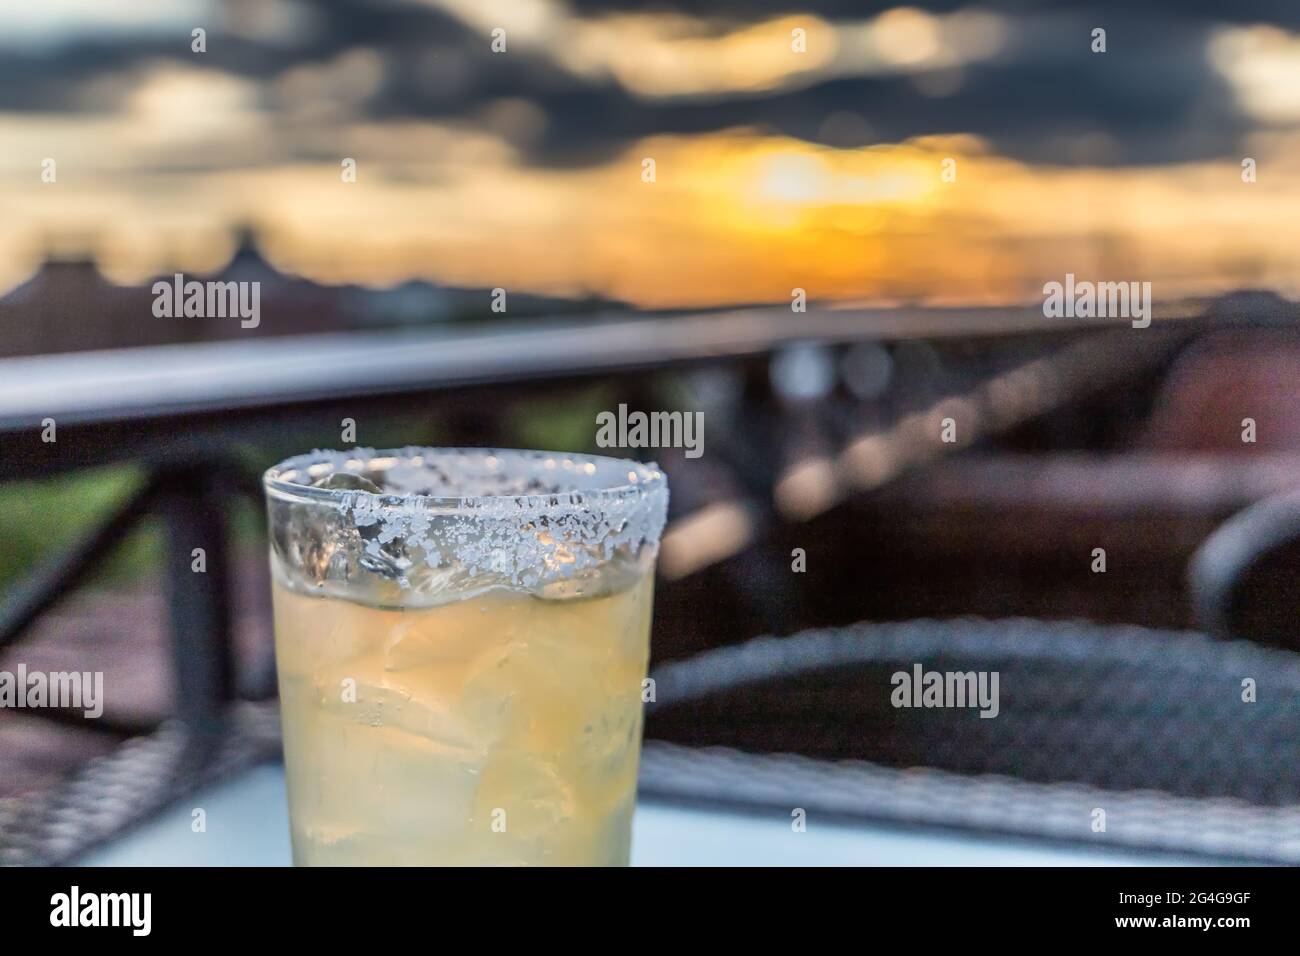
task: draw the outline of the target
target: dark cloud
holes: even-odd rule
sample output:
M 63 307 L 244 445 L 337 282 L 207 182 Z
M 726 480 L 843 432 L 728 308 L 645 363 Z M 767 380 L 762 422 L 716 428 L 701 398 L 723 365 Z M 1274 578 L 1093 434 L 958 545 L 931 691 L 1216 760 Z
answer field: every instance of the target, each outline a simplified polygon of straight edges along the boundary
M 523 97 L 537 104 L 548 121 L 529 158 L 540 165 L 597 163 L 641 136 L 657 133 L 701 133 L 743 125 L 814 141 L 835 139 L 832 115 L 861 116 L 866 141 L 893 141 L 917 135 L 968 132 L 987 137 L 1001 153 L 1037 162 L 1149 163 L 1235 155 L 1240 139 L 1252 126 L 1238 111 L 1230 91 L 1204 58 L 1213 25 L 1224 22 L 1267 22 L 1300 29 L 1300 4 L 1288 2 L 1221 3 L 1216 0 L 1100 0 L 1084 10 L 1025 2 L 986 3 L 981 8 L 1005 14 L 1012 29 L 1008 46 L 995 60 L 966 67 L 956 88 L 947 96 L 926 95 L 909 76 L 838 77 L 804 89 L 692 99 L 648 100 L 635 97 L 610 80 L 579 81 L 544 57 L 517 49 L 504 56 L 490 53 L 486 37 L 434 8 L 391 0 L 320 0 L 312 5 L 314 27 L 288 43 L 261 45 L 212 32 L 203 65 L 264 81 L 297 64 L 322 63 L 353 47 L 374 47 L 384 58 L 386 83 L 366 108 L 374 118 L 416 117 L 434 119 L 473 117 L 499 97 Z M 98 80 L 159 59 L 193 64 L 187 34 L 173 39 L 79 41 L 44 51 L 0 51 L 0 111 L 105 109 L 113 105 L 85 94 Z M 588 16 L 617 11 L 678 11 L 732 25 L 802 9 L 829 19 L 863 19 L 896 4 L 829 1 L 802 3 L 779 0 L 726 0 L 707 4 L 596 0 L 576 0 L 571 6 Z M 1109 51 L 1102 57 L 1088 51 L 1088 31 L 1097 24 L 1107 28 Z M 920 4 L 935 13 L 968 7 L 953 0 Z
M 646 131 L 689 134 L 731 127 L 750 127 L 832 145 L 860 145 L 835 142 L 833 116 L 859 116 L 868 135 L 860 144 L 895 141 L 922 135 L 971 132 L 987 138 L 999 152 L 1028 161 L 1053 163 L 1126 164 L 1203 159 L 1232 154 L 1237 140 L 1253 127 L 1238 112 L 1232 92 L 1204 59 L 1211 26 L 1173 21 L 1157 25 L 1131 18 L 1111 21 L 1107 54 L 1091 53 L 1089 18 L 1057 15 L 1018 22 L 1006 51 L 993 61 L 967 66 L 950 96 L 927 95 L 919 78 L 902 75 L 835 78 L 804 89 L 780 90 L 759 96 L 722 97 L 694 100 L 645 101 L 611 85 L 556 92 L 543 102 L 552 123 L 538 149 L 538 162 L 574 163 L 607 156 Z

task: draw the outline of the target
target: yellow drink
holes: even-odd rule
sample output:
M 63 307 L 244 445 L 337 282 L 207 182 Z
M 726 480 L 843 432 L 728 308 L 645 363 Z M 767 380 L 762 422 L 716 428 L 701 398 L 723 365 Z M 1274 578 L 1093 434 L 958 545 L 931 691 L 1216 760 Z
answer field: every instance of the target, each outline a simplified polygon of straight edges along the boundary
M 378 609 L 343 600 L 299 595 L 278 585 L 274 589 L 276 640 L 295 863 L 313 865 L 389 864 L 394 865 L 627 865 L 635 794 L 653 581 L 645 574 L 623 591 L 585 599 L 551 600 L 500 590 L 431 608 Z

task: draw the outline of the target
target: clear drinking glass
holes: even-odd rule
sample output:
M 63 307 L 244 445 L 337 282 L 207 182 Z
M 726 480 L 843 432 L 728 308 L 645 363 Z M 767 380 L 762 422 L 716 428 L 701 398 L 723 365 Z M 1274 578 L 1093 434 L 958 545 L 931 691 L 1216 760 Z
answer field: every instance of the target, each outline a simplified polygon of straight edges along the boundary
M 668 501 L 665 477 L 655 466 L 597 456 L 513 450 L 408 448 L 389 451 L 316 452 L 286 461 L 266 472 L 277 658 L 294 859 L 298 865 L 627 864 L 638 765 L 655 559 Z

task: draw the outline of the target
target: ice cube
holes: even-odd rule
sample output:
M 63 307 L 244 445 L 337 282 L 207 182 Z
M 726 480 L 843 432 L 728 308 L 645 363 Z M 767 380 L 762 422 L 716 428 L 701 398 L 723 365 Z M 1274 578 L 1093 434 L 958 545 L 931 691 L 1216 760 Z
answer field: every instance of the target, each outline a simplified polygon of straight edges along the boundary
M 446 748 L 448 756 L 469 759 L 484 750 L 492 741 L 491 735 L 475 725 L 457 710 L 453 687 L 437 686 L 431 673 L 421 673 L 412 679 L 364 668 L 355 662 L 318 673 L 317 688 L 322 708 L 357 724 L 377 728 L 389 728 Z
M 505 810 L 506 832 L 517 838 L 527 839 L 551 836 L 554 829 L 571 821 L 575 815 L 576 803 L 572 787 L 550 756 L 511 749 L 495 753 L 483 771 L 475 803 L 475 819 L 481 821 L 491 821 L 494 811 Z
M 330 490 L 342 490 L 363 491 L 375 494 L 382 494 L 382 489 L 371 480 L 362 475 L 348 472 L 333 472 L 312 482 L 312 487 Z

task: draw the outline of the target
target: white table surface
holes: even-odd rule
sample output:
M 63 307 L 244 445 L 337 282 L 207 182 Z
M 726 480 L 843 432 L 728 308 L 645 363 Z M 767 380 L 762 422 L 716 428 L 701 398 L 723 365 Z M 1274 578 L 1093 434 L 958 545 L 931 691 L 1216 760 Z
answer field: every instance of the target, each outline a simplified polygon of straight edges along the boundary
M 810 815 L 805 833 L 792 832 L 789 815 L 773 811 L 770 816 L 709 810 L 643 801 L 634 822 L 633 864 L 638 866 L 943 865 L 1162 865 L 1203 861 L 1075 847 L 1062 848 L 1039 843 L 819 821 L 815 814 Z M 277 764 L 257 767 L 233 781 L 195 797 L 82 861 L 85 865 L 238 866 L 288 865 L 291 861 L 283 768 Z M 191 811 L 198 806 L 206 812 L 206 832 L 193 833 Z

